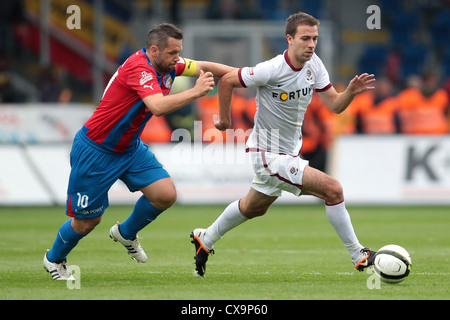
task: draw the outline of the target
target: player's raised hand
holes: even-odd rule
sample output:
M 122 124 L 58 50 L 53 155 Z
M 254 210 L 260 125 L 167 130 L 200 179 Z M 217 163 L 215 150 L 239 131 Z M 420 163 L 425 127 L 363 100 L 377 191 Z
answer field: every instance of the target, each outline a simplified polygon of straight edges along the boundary
M 209 92 L 213 90 L 215 83 L 213 74 L 210 72 L 206 72 L 206 73 L 202 70 L 200 70 L 200 74 L 198 79 L 196 81 L 196 85 L 195 83 L 194 89 L 196 89 L 200 97 L 205 95 Z
M 219 115 L 214 114 L 213 117 L 213 123 L 216 128 L 221 131 L 225 131 L 227 129 L 231 126 L 231 122 L 229 119 L 227 120 L 222 119 Z
M 349 84 L 349 88 L 354 95 L 364 92 L 364 91 L 373 90 L 375 89 L 374 84 L 376 80 L 373 74 L 371 74 L 363 73 L 363 74 L 355 76 L 350 82 Z

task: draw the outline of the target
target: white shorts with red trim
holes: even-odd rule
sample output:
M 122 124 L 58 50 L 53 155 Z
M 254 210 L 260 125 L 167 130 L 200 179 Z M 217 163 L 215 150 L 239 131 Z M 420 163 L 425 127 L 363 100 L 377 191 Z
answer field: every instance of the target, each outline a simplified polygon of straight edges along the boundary
M 309 163 L 308 161 L 303 159 L 298 156 L 292 156 L 283 154 L 279 154 L 263 151 L 258 151 L 256 152 L 249 152 L 251 157 L 252 162 L 255 175 L 251 185 L 253 189 L 269 196 L 281 196 L 282 191 L 287 191 L 299 197 L 301 193 L 303 173 L 305 168 Z

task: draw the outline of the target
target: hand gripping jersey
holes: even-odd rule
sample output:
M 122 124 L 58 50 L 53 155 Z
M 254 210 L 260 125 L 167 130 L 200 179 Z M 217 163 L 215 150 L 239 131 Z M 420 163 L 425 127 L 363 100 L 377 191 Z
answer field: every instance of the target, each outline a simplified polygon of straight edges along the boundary
M 196 72 L 196 62 L 181 57 L 174 70 L 168 73 L 159 74 L 151 64 L 145 49 L 141 49 L 127 59 L 118 69 L 109 82 L 98 107 L 82 128 L 82 132 L 89 138 L 107 150 L 121 153 L 129 150 L 135 146 L 145 125 L 152 115 L 142 100 L 147 96 L 159 93 L 165 95 L 169 94 L 175 77 L 181 75 L 191 76 Z
M 315 53 L 302 69 L 296 69 L 290 62 L 286 51 L 272 59 L 258 64 L 254 67 L 246 67 L 239 69 L 238 73 L 241 84 L 245 87 L 257 87 L 256 101 L 257 105 L 254 128 L 247 142 L 247 150 L 254 151 L 266 151 L 294 156 L 298 155 L 302 146 L 302 126 L 305 112 L 312 99 L 313 90 L 324 91 L 331 87 L 328 73 L 319 57 Z

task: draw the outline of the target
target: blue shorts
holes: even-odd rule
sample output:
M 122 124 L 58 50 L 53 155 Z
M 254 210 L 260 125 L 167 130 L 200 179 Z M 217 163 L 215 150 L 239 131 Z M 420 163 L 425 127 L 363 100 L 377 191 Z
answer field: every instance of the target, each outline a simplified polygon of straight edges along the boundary
M 83 219 L 95 218 L 102 215 L 109 205 L 108 192 L 111 186 L 119 179 L 123 181 L 131 192 L 134 192 L 161 179 L 170 177 L 168 173 L 154 155 L 140 139 L 135 147 L 131 151 L 124 153 L 118 153 L 107 150 L 91 140 L 80 130 L 76 135 L 73 143 L 70 158 L 71 172 L 69 178 L 66 208 L 66 215 Z

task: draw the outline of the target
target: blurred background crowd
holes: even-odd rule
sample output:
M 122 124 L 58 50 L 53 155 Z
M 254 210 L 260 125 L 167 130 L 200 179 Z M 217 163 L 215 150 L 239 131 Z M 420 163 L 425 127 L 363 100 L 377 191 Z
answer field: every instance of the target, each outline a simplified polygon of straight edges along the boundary
M 359 95 L 342 115 L 337 116 L 328 111 L 316 94 L 306 114 L 303 136 L 304 142 L 303 155 L 320 168 L 325 168 L 326 155 L 334 136 L 341 134 L 428 134 L 445 135 L 450 133 L 450 0 L 291 0 L 246 0 L 49 0 L 14 0 L 0 2 L 0 104 L 15 104 L 19 106 L 34 102 L 55 103 L 60 107 L 72 102 L 96 105 L 104 87 L 115 70 L 130 54 L 144 46 L 146 34 L 152 25 L 165 21 L 173 23 L 185 31 L 184 49 L 194 54 L 193 43 L 199 51 L 189 58 L 221 62 L 239 67 L 255 63 L 259 58 L 268 59 L 280 53 L 287 47 L 283 31 L 285 19 L 293 12 L 306 11 L 321 20 L 318 54 L 329 58 L 323 59 L 330 73 L 332 83 L 338 91 L 343 89 L 354 75 L 364 72 L 375 73 L 377 80 L 376 91 Z M 203 134 L 212 128 L 212 114 L 217 113 L 217 95 L 215 91 L 175 113 L 161 118 L 153 117 L 141 138 L 148 143 L 170 143 L 172 131 L 178 128 L 193 130 L 194 121 L 202 121 Z M 281 25 L 277 35 L 266 39 L 263 34 L 258 59 L 245 57 L 253 45 L 246 40 L 207 33 L 208 26 L 222 25 L 224 30 L 234 25 L 242 26 L 241 34 L 246 36 L 246 26 L 273 25 Z M 242 136 L 222 137 L 228 141 L 245 141 L 245 130 L 252 128 L 256 107 L 253 90 L 236 90 L 233 100 L 233 128 L 242 128 Z M 81 29 L 68 30 L 67 20 L 70 15 L 66 10 L 73 3 L 81 8 Z M 369 29 L 366 22 L 370 14 L 365 11 L 370 4 L 380 7 L 380 29 Z M 193 24 L 202 26 L 202 35 L 194 41 L 188 27 Z M 180 80 L 175 82 L 174 91 L 182 90 L 193 83 L 188 81 Z M 100 67 L 100 81 L 93 70 Z M 208 51 L 209 55 L 204 57 L 199 53 Z M 205 134 L 204 141 L 212 141 Z

